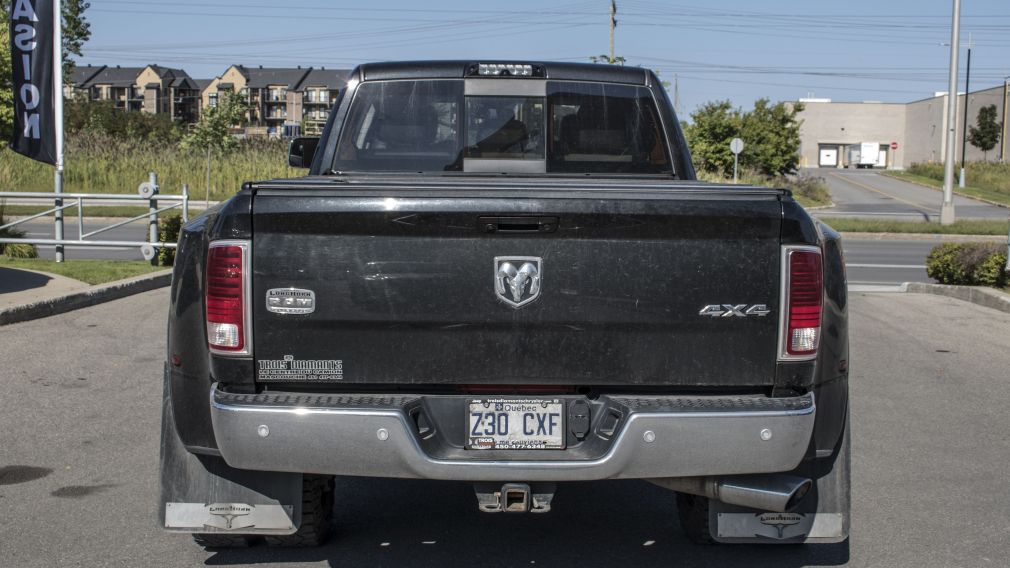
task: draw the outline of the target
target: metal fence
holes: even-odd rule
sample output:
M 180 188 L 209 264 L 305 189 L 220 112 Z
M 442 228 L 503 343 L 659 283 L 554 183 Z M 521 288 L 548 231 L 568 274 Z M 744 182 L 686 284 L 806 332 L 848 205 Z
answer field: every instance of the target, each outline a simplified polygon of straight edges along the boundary
M 33 192 L 0 192 L 0 200 L 29 201 L 54 200 L 55 206 L 40 213 L 34 214 L 0 226 L 0 230 L 13 227 L 49 215 L 55 215 L 54 239 L 34 238 L 0 238 L 1 244 L 14 244 L 55 245 L 59 254 L 63 247 L 85 246 L 90 247 L 112 247 L 121 248 L 138 247 L 145 260 L 154 260 L 159 248 L 177 248 L 177 243 L 159 242 L 158 225 L 159 214 L 181 207 L 181 217 L 183 224 L 189 220 L 189 203 L 188 186 L 183 184 L 182 195 L 161 195 L 156 173 L 151 172 L 148 182 L 140 183 L 136 195 Z M 148 212 L 84 233 L 85 204 L 90 201 L 110 201 L 127 204 L 142 203 L 148 205 Z M 130 224 L 146 218 L 148 222 L 148 241 L 113 240 L 96 240 L 91 237 Z M 77 239 L 64 238 L 64 210 L 77 207 Z M 158 206 L 162 203 L 172 203 L 163 207 Z

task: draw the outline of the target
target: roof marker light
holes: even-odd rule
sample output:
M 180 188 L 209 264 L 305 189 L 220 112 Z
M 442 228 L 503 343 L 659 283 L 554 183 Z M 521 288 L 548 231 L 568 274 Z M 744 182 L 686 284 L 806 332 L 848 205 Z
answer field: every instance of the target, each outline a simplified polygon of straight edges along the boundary
M 511 77 L 532 77 L 534 73 L 533 66 L 528 64 L 482 63 L 478 65 L 478 74 L 482 76 Z

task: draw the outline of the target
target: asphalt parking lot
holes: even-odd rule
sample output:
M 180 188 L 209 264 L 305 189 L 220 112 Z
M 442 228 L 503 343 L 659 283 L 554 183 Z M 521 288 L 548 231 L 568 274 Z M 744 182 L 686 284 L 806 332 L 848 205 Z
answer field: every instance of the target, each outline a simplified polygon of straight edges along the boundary
M 695 547 L 680 536 L 672 494 L 642 482 L 609 482 L 560 486 L 551 514 L 509 516 L 478 513 L 469 486 L 457 483 L 344 479 L 338 486 L 336 526 L 332 543 L 317 550 L 293 551 L 262 548 L 211 553 L 195 546 L 188 536 L 161 532 L 156 521 L 158 436 L 167 290 L 160 290 L 55 317 L 0 328 L 3 391 L 0 397 L 0 565 L 7 566 L 531 566 L 1006 566 L 1010 555 L 1010 505 L 1006 469 L 1010 459 L 1010 391 L 1005 380 L 1010 362 L 1010 315 L 947 298 L 910 294 L 852 294 L 853 521 L 850 543 L 826 546 L 746 547 Z

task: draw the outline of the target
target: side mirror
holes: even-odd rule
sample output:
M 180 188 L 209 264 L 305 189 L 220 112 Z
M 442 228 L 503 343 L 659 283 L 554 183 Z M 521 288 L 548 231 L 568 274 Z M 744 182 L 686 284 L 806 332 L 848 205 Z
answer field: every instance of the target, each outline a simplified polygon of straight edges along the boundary
M 289 146 L 288 159 L 288 163 L 291 167 L 300 168 L 309 168 L 312 162 L 318 146 L 319 138 L 314 138 L 302 137 L 293 139 Z

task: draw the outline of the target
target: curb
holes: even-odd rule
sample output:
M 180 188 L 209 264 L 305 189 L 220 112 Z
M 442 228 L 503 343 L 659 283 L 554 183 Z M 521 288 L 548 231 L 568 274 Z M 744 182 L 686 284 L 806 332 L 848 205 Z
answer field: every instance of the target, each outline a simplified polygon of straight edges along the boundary
M 902 176 L 892 175 L 885 173 L 880 174 L 888 177 L 937 191 L 942 193 L 943 189 L 917 180 L 908 179 Z M 975 196 L 970 195 L 953 190 L 953 194 L 959 196 L 1002 208 L 1008 208 L 1010 205 Z
M 959 286 L 909 282 L 902 285 L 904 292 L 930 294 L 949 297 L 969 302 L 974 304 L 1008 313 L 1010 313 L 1010 295 L 991 288 L 970 286 Z
M 0 326 L 43 318 L 107 302 L 170 285 L 172 278 L 172 270 L 169 269 L 141 276 L 91 287 L 87 289 L 61 296 L 44 299 L 34 303 L 11 307 L 0 311 Z
M 966 235 L 950 234 L 928 233 L 886 233 L 852 232 L 846 231 L 840 233 L 844 239 L 851 240 L 914 240 L 944 242 L 995 242 L 1006 243 L 1009 237 L 1002 235 Z
M 833 201 L 826 205 L 817 206 L 813 207 L 805 207 L 804 209 L 807 211 L 814 211 L 832 208 L 837 206 Z

